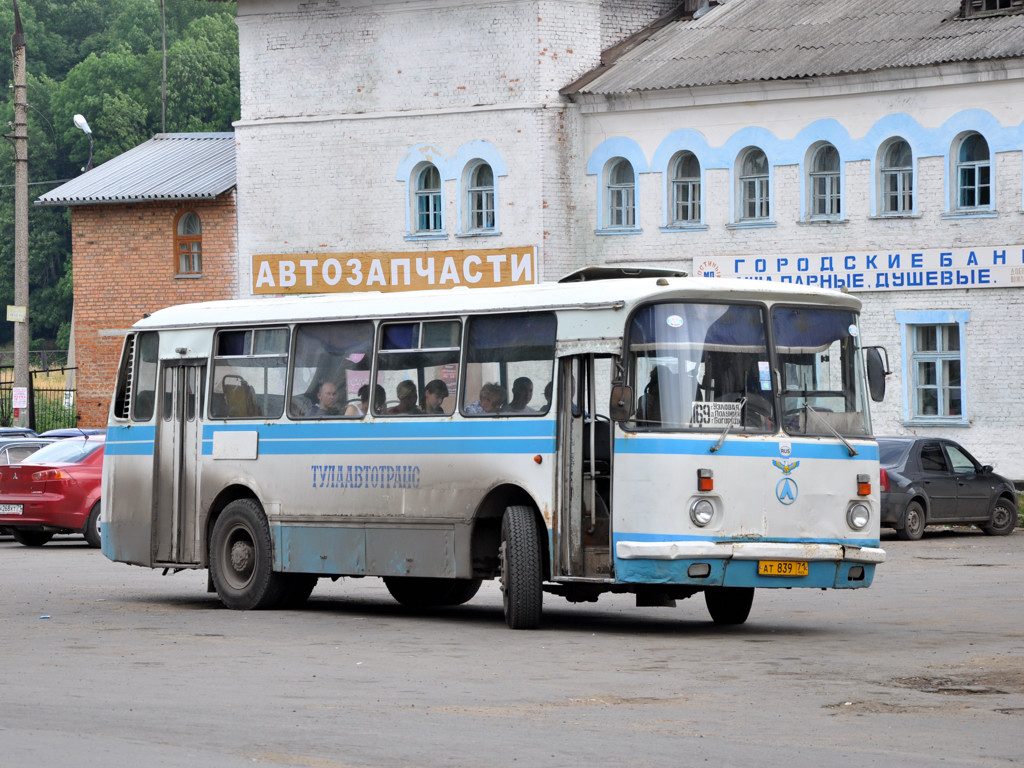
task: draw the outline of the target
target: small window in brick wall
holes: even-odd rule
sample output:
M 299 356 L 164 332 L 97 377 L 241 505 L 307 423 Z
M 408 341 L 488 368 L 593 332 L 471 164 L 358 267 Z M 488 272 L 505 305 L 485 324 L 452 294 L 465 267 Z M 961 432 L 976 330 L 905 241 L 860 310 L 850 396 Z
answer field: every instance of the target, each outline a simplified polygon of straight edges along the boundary
M 177 271 L 179 275 L 196 275 L 202 273 L 202 227 L 200 217 L 193 211 L 185 211 L 179 215 L 176 225 L 175 240 L 175 248 L 178 262 Z

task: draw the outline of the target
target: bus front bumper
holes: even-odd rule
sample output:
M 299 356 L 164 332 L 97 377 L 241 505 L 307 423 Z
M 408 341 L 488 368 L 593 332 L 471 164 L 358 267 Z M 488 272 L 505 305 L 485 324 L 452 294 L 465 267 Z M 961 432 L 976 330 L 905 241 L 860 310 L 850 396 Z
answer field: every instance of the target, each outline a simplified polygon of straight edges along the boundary
M 707 586 L 853 588 L 870 586 L 875 566 L 885 561 L 885 551 L 879 547 L 835 543 L 763 542 L 724 542 L 679 540 L 635 541 L 621 539 L 615 543 L 615 581 L 639 583 L 685 584 Z

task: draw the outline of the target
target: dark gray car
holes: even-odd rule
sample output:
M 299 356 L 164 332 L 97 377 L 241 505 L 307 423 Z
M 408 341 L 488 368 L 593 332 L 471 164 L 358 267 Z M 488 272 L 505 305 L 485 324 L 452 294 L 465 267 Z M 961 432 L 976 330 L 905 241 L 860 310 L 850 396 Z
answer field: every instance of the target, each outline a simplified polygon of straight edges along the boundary
M 973 523 L 990 535 L 1005 535 L 1011 533 L 1018 520 L 1015 488 L 1012 482 L 993 472 L 992 466 L 979 464 L 962 446 L 952 440 L 930 437 L 878 437 L 881 469 L 881 525 L 896 528 L 899 538 L 906 540 L 919 540 L 926 525 Z

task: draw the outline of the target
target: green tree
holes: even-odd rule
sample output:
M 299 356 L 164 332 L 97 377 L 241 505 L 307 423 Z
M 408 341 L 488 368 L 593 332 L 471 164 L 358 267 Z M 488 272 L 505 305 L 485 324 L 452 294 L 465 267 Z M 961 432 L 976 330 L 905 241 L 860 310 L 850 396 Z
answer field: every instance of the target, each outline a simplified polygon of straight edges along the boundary
M 81 112 L 90 124 L 95 144 L 94 165 L 98 165 L 149 139 L 161 129 L 161 24 L 159 0 L 21 0 L 18 5 L 26 36 L 30 195 L 31 200 L 81 173 L 89 153 L 89 138 L 72 124 L 73 115 Z M 167 51 L 167 129 L 173 131 L 227 131 L 239 115 L 237 30 L 234 22 L 235 4 L 194 0 L 165 0 Z M 70 214 L 67 210 L 30 206 L 29 237 L 31 328 L 35 343 L 67 343 L 72 307 Z M 0 308 L 13 302 L 13 149 L 10 142 L 0 142 Z M 13 2 L 0 4 L 0 29 L 14 34 Z M 0 69 L 12 73 L 12 47 L 0 45 Z M 8 91 L 6 103 L 0 104 L 0 120 L 13 120 L 13 92 Z M 10 323 L 0 323 L 0 344 L 9 344 L 13 332 Z

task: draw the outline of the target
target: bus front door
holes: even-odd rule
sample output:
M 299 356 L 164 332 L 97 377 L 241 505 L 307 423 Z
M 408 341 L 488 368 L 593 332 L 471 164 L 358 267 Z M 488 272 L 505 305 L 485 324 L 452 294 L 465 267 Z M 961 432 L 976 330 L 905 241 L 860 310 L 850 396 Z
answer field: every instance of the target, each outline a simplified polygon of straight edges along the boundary
M 154 564 L 198 564 L 196 523 L 199 504 L 199 480 L 202 446 L 202 410 L 206 366 L 202 364 L 175 361 L 163 363 L 155 456 L 153 542 Z
M 598 393 L 597 379 L 608 379 L 608 375 L 600 376 L 599 364 L 607 362 L 589 355 L 562 359 L 560 368 L 559 429 L 558 433 L 561 477 L 560 542 L 560 574 L 569 577 L 606 580 L 611 576 L 610 536 L 611 518 L 608 501 L 610 497 L 611 427 L 608 418 L 597 413 L 601 397 Z

